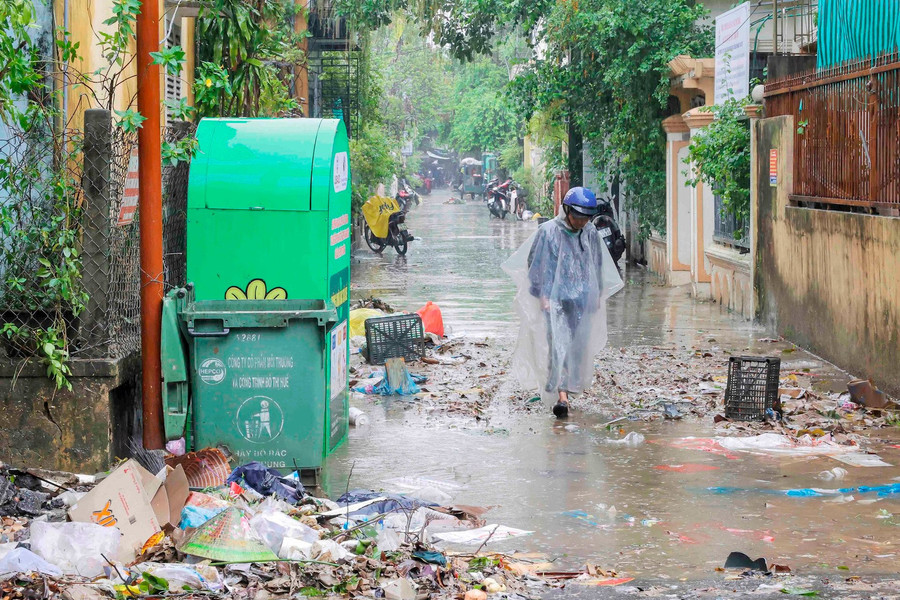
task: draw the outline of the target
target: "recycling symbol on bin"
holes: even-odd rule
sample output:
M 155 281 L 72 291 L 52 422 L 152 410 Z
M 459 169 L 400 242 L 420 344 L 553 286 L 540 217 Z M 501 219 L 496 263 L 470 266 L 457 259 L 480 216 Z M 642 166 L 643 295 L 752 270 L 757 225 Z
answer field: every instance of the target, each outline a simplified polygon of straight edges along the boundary
M 251 443 L 266 443 L 278 438 L 282 431 L 284 422 L 283 411 L 278 403 L 269 397 L 261 396 L 256 396 L 243 401 L 236 414 L 236 425 L 241 436 Z

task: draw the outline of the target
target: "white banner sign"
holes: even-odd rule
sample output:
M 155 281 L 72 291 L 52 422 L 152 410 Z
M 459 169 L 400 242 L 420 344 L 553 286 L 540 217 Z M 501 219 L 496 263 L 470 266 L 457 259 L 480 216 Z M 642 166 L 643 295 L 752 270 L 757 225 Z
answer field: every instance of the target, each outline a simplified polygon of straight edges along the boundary
M 750 61 L 750 19 L 751 15 L 750 2 L 746 2 L 716 18 L 715 83 L 715 104 L 720 104 L 731 98 L 742 98 L 749 95 Z

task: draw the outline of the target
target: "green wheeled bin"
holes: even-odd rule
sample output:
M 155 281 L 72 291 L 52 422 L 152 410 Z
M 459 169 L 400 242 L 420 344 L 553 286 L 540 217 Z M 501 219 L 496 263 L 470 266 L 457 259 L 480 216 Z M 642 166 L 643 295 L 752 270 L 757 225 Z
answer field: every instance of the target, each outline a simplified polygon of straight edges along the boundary
M 203 119 L 196 132 L 200 150 L 191 163 L 187 210 L 187 289 L 171 292 L 164 303 L 163 334 L 163 371 L 167 437 L 173 440 L 185 435 L 193 449 L 224 445 L 242 462 L 256 460 L 278 468 L 319 469 L 325 457 L 346 439 L 348 424 L 350 181 L 348 143 L 343 122 L 335 119 Z

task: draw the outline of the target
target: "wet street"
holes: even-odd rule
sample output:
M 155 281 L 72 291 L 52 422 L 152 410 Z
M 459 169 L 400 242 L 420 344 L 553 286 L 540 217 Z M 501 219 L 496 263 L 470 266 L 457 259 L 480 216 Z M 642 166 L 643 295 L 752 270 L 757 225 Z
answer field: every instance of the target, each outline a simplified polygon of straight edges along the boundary
M 841 580 L 850 575 L 887 574 L 897 570 L 898 497 L 856 492 L 813 497 L 784 494 L 783 490 L 887 485 L 900 475 L 897 467 L 862 468 L 845 465 L 832 458 L 723 453 L 670 447 L 675 440 L 687 437 L 707 438 L 717 436 L 712 417 L 671 421 L 623 421 L 616 426 L 645 435 L 645 441 L 635 446 L 613 443 L 622 436 L 603 424 L 622 415 L 577 413 L 567 422 L 555 421 L 548 409 L 522 411 L 511 402 L 516 383 L 502 380 L 486 419 L 479 421 L 421 411 L 414 400 L 355 398 L 351 403 L 370 415 L 370 426 L 352 431 L 350 441 L 328 460 L 325 488 L 333 497 L 343 493 L 352 466 L 351 488 L 391 489 L 386 481 L 399 477 L 424 477 L 448 483 L 447 490 L 459 504 L 493 507 L 486 521 L 535 532 L 530 536 L 490 545 L 494 550 L 544 552 L 558 570 L 579 569 L 586 561 L 640 581 L 673 582 L 714 578 L 731 550 L 790 566 L 795 573 L 829 575 Z M 512 304 L 514 289 L 499 265 L 534 232 L 537 224 L 490 219 L 483 203 L 445 204 L 447 194 L 435 193 L 407 218 L 415 239 L 406 258 L 388 249 L 379 257 L 363 246 L 353 258 L 353 298 L 380 297 L 398 310 L 416 310 L 430 299 L 441 307 L 448 334 L 488 340 L 500 367 L 511 357 L 516 333 Z M 610 346 L 627 348 L 639 346 L 676 348 L 713 345 L 736 354 L 765 354 L 785 348 L 758 341 L 769 333 L 712 304 L 692 301 L 684 288 L 663 288 L 641 269 L 625 272 L 626 288 L 611 300 L 609 312 Z M 801 351 L 783 357 L 782 373 L 807 368 L 831 371 L 838 382 L 847 376 Z M 873 443 L 880 456 L 891 465 L 900 464 L 894 428 L 877 432 L 884 441 Z M 820 472 L 840 466 L 849 472 L 839 484 L 816 479 Z

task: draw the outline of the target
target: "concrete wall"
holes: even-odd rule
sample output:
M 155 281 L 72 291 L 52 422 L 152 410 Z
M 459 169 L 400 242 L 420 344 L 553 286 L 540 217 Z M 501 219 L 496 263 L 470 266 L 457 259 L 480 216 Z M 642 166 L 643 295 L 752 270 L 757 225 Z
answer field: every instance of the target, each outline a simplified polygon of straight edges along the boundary
M 123 360 L 71 360 L 73 391 L 57 390 L 47 377 L 43 365 L 33 361 L 23 364 L 16 360 L 0 358 L 0 461 L 13 465 L 83 473 L 92 473 L 107 470 L 115 459 L 132 455 L 128 447 L 129 438 L 140 441 L 140 368 L 138 356 Z
M 861 377 L 870 378 L 892 395 L 900 396 L 900 279 L 900 218 L 801 208 L 788 205 L 792 182 L 793 117 L 777 117 L 757 121 L 754 126 L 756 153 L 754 202 L 756 210 L 755 285 L 759 318 L 789 339 Z M 778 183 L 770 186 L 768 165 L 771 148 L 778 149 Z

